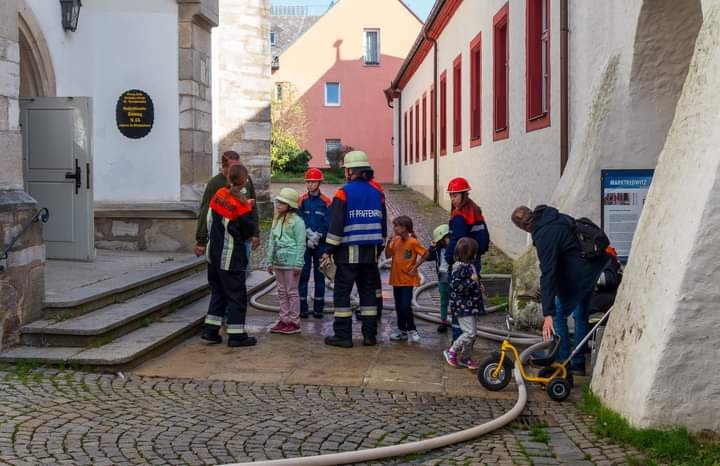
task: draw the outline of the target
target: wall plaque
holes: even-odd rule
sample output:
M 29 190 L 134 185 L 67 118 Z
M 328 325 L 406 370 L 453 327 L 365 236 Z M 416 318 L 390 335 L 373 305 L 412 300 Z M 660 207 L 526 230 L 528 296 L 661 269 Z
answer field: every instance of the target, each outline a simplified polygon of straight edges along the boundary
M 149 134 L 153 126 L 154 120 L 154 108 L 152 100 L 148 94 L 141 90 L 133 89 L 125 92 L 119 97 L 116 106 L 116 121 L 118 129 L 124 136 L 134 139 L 139 139 Z

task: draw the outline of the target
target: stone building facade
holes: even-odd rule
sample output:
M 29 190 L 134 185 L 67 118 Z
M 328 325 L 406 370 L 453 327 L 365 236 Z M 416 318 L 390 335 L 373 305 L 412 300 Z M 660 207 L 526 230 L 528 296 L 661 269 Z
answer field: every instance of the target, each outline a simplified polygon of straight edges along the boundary
M 256 189 L 258 206 L 263 217 L 272 216 L 272 206 L 270 200 L 270 136 L 271 132 L 270 115 L 271 90 L 270 69 L 271 62 L 270 25 L 270 0 L 223 0 L 221 4 L 220 23 L 213 33 L 214 57 L 214 139 L 219 154 L 227 150 L 234 150 L 240 154 L 242 162 L 248 167 Z
M 0 3 L 0 249 L 0 254 L 31 220 L 39 206 L 23 189 L 21 134 L 19 126 L 20 58 L 17 0 L 8 0 Z M 28 229 L 9 252 L 7 259 L 0 258 L 0 348 L 14 342 L 16 331 L 21 324 L 39 318 L 41 312 L 44 289 L 44 275 L 45 253 L 40 222 L 31 223 Z

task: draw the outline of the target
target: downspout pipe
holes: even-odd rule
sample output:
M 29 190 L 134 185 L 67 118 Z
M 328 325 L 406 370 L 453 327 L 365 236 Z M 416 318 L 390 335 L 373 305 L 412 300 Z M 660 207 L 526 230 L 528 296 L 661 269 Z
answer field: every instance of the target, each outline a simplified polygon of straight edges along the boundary
M 568 0 L 560 0 L 560 111 L 561 113 L 560 118 L 561 122 L 560 131 L 560 175 L 562 175 L 567 164 L 569 156 L 569 72 L 568 47 L 569 31 L 568 8 Z
M 430 113 L 435 116 L 432 122 L 432 132 L 435 136 L 435 142 L 433 150 L 435 155 L 433 159 L 433 201 L 435 205 L 439 204 L 439 159 L 438 142 L 437 121 L 438 119 L 437 104 L 439 94 L 438 85 L 438 47 L 437 40 L 431 37 L 427 32 L 427 28 L 423 28 L 424 39 L 433 44 L 433 87 L 435 95 L 435 98 L 432 103 L 433 109 Z
M 402 181 L 403 158 L 403 144 L 404 136 L 403 132 L 402 119 L 402 93 L 400 90 L 398 93 L 397 120 L 398 129 L 397 133 L 398 135 L 396 143 L 398 150 L 397 154 L 398 174 L 398 184 L 402 186 L 403 180 Z

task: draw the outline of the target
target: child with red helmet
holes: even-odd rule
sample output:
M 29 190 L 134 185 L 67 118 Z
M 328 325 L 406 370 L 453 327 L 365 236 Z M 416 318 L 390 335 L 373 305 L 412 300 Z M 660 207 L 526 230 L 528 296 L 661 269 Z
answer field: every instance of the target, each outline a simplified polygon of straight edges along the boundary
M 299 286 L 300 302 L 300 317 L 305 318 L 309 317 L 308 294 L 308 287 L 311 269 L 313 273 L 314 285 L 313 316 L 318 319 L 323 317 L 325 298 L 325 278 L 320 269 L 320 260 L 325 250 L 324 244 L 329 225 L 329 207 L 332 201 L 320 191 L 320 186 L 324 178 L 323 172 L 317 168 L 311 168 L 306 171 L 304 178 L 306 183 L 307 192 L 300 197 L 298 205 L 298 212 L 304 220 L 306 227 L 307 246 L 304 257 L 304 264 L 300 278 Z

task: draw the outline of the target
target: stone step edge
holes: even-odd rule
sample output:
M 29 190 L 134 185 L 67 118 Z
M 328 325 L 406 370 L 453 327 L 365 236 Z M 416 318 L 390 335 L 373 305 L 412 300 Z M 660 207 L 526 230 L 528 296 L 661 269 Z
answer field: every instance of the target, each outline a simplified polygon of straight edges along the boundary
M 110 321 L 104 326 L 90 329 L 57 328 L 52 326 L 59 322 L 52 320 L 40 320 L 28 324 L 20 328 L 21 334 L 30 335 L 44 334 L 49 335 L 71 335 L 85 336 L 102 335 L 125 325 L 153 314 L 157 311 L 184 299 L 209 287 L 204 273 L 200 272 L 134 297 L 123 303 L 125 305 L 130 304 L 134 301 L 138 301 L 142 298 L 148 298 L 148 295 L 157 294 L 172 287 L 183 288 L 182 285 L 196 281 L 201 282 L 193 286 L 189 286 L 180 293 L 138 309 L 134 314 L 126 315 L 121 319 Z M 62 322 L 70 324 L 74 321 L 81 321 L 96 312 L 100 312 L 122 304 L 116 303 L 88 313 L 73 317 Z
M 140 348 L 129 356 L 110 361 L 104 361 L 79 357 L 82 353 L 100 349 L 105 345 L 95 348 L 47 347 L 40 347 L 18 346 L 0 353 L 0 362 L 11 363 L 31 360 L 37 362 L 49 364 L 58 364 L 62 363 L 106 367 L 125 366 L 137 361 L 144 356 L 156 350 L 161 349 L 163 345 L 192 330 L 203 322 L 207 307 L 207 300 L 203 299 L 190 304 L 167 316 L 171 317 L 186 312 L 197 310 L 199 315 L 183 325 L 175 329 L 159 341 L 154 341 Z M 248 289 L 248 295 L 255 293 L 274 281 L 274 277 L 265 272 L 257 271 L 268 276 Z M 153 326 L 155 322 L 148 327 L 138 329 L 108 343 L 110 345 L 122 339 L 130 339 L 135 334 Z M 49 351 L 56 353 L 64 353 L 65 357 L 31 356 L 33 352 L 41 353 Z M 25 350 L 29 356 L 13 357 L 12 353 L 20 350 Z M 157 323 L 168 323 L 161 321 Z M 165 350 L 170 349 L 169 345 Z
M 43 303 L 44 308 L 53 310 L 68 309 L 85 305 L 114 295 L 118 295 L 157 281 L 185 273 L 194 269 L 203 267 L 206 263 L 205 258 L 201 257 L 184 260 L 177 266 L 160 272 L 152 270 L 148 270 L 143 274 L 142 278 L 126 283 L 122 284 L 111 289 L 80 298 L 72 299 L 45 299 Z M 117 277 L 107 281 L 120 280 Z

